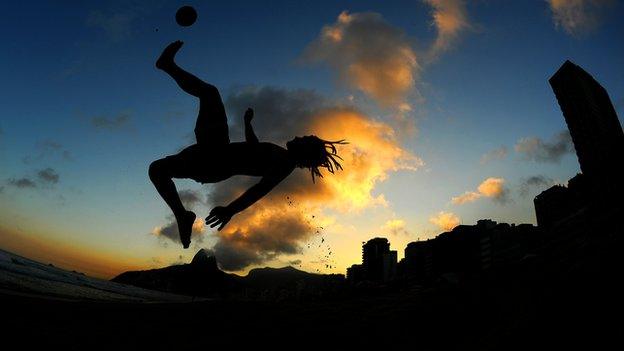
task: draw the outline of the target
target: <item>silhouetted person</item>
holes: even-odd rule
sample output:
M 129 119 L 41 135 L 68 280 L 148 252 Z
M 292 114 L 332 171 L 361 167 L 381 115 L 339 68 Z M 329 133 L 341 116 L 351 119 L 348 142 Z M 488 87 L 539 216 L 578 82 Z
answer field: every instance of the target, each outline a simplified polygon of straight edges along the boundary
M 245 142 L 230 143 L 226 113 L 218 89 L 180 68 L 174 61 L 174 57 L 184 42 L 175 41 L 166 47 L 156 63 L 156 67 L 169 74 L 184 91 L 200 99 L 200 108 L 194 132 L 197 143 L 186 148 L 177 154 L 154 161 L 149 168 L 149 176 L 159 193 L 174 213 L 178 226 L 181 241 L 185 249 L 189 247 L 192 228 L 196 215 L 191 211 L 186 210 L 181 202 L 172 178 L 189 178 L 202 183 L 216 183 L 237 175 L 259 176 L 261 180 L 228 205 L 214 207 L 206 219 L 206 223 L 221 230 L 230 220 L 232 216 L 250 206 L 268 193 L 297 167 L 309 168 L 313 182 L 315 176 L 322 177 L 318 167 L 323 167 L 332 173 L 337 169 L 343 169 L 335 158 L 341 158 L 337 155 L 335 144 L 344 144 L 344 140 L 333 142 L 326 141 L 314 136 L 296 137 L 286 144 L 286 149 L 273 143 L 259 142 L 251 125 L 253 110 L 248 108 L 244 116 L 245 126 Z

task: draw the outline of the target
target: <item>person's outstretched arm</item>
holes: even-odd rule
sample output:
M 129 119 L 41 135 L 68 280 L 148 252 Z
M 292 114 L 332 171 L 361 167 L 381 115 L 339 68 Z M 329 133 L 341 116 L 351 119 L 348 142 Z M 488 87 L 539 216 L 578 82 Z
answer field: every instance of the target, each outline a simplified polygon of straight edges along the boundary
M 260 182 L 256 184 L 227 206 L 218 206 L 211 210 L 210 214 L 206 219 L 206 224 L 212 228 L 219 225 L 218 230 L 221 230 L 230 220 L 232 216 L 244 210 L 256 202 L 267 194 L 278 184 L 292 172 L 293 168 L 290 168 L 275 172 L 263 177 Z
M 244 117 L 245 129 L 245 136 L 246 142 L 251 143 L 258 143 L 259 141 L 257 137 L 254 132 L 253 128 L 251 124 L 251 120 L 253 119 L 254 113 L 253 109 L 249 108 L 248 108 L 245 113 Z

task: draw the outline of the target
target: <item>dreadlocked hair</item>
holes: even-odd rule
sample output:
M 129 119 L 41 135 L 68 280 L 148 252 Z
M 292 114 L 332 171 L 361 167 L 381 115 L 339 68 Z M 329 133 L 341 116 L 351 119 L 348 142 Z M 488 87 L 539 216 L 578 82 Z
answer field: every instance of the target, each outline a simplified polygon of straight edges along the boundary
M 324 178 L 319 168 L 324 168 L 333 174 L 337 170 L 342 170 L 343 168 L 337 160 L 343 160 L 337 153 L 336 145 L 340 145 L 349 144 L 345 140 L 331 141 L 323 140 L 313 135 L 301 137 L 301 143 L 300 147 L 297 147 L 298 160 L 301 167 L 305 167 L 309 169 L 311 173 L 313 184 L 315 181 L 315 177 Z

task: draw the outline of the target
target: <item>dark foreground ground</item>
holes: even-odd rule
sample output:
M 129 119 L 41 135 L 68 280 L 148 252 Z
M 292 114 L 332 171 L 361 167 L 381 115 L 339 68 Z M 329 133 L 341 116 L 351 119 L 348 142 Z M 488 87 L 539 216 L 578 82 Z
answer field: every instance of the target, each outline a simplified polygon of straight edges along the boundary
M 375 345 L 410 347 L 421 350 L 461 349 L 503 350 L 564 349 L 609 350 L 622 349 L 622 289 L 615 284 L 622 275 L 607 277 L 576 277 L 573 282 L 543 289 L 526 289 L 523 282 L 510 280 L 477 295 L 451 287 L 428 290 L 412 289 L 328 302 L 300 302 L 212 301 L 177 303 L 93 302 L 67 301 L 21 296 L 2 296 L 0 304 L 4 345 L 24 345 L 35 344 L 66 349 L 88 349 L 105 347 L 175 349 L 231 347 L 247 343 L 259 348 L 278 348 L 321 347 L 332 349 L 340 345 L 361 347 Z
M 390 286 L 351 290 L 346 294 L 319 301 L 255 301 L 223 298 L 198 301 L 176 295 L 167 295 L 63 272 L 6 255 L 0 282 L 0 347 L 16 345 L 20 348 L 36 344 L 52 349 L 134 348 L 147 349 L 233 348 L 242 345 L 250 345 L 259 349 L 284 349 L 320 347 L 332 350 L 339 346 L 358 347 L 383 346 L 385 350 L 396 346 L 419 350 L 542 350 L 624 350 L 624 304 L 622 238 L 619 228 L 613 235 L 589 235 L 569 236 L 544 248 L 531 257 L 492 275 L 486 275 L 463 282 L 441 281 L 426 285 L 403 282 Z

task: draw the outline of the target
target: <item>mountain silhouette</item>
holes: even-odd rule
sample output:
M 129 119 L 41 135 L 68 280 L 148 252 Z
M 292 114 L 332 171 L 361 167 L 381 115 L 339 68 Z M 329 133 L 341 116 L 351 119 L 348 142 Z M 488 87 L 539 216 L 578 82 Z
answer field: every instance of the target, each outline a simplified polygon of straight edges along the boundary
M 200 249 L 192 259 L 190 264 L 197 269 L 204 269 L 212 271 L 218 270 L 216 259 L 214 256 L 210 256 L 205 249 Z
M 308 284 L 319 283 L 328 276 L 320 274 L 315 274 L 299 270 L 290 266 L 280 268 L 271 268 L 269 267 L 253 269 L 243 278 L 247 285 L 254 288 L 286 288 L 293 287 L 299 283 L 304 282 Z
M 198 251 L 189 264 L 175 265 L 163 268 L 141 271 L 132 271 L 124 272 L 111 280 L 114 282 L 131 285 L 143 288 L 167 292 L 187 295 L 208 296 L 229 291 L 240 289 L 240 276 L 225 273 L 218 268 L 216 260 L 214 256 L 209 256 L 203 248 Z
M 290 266 L 279 268 L 272 268 L 268 267 L 252 269 L 247 276 L 242 277 L 235 274 L 225 273 L 219 269 L 216 258 L 208 254 L 206 250 L 200 249 L 195 255 L 189 264 L 176 265 L 163 268 L 140 271 L 131 271 L 123 273 L 111 280 L 115 282 L 158 291 L 196 296 L 212 296 L 227 293 L 243 293 L 255 295 L 260 292 L 281 290 L 300 291 L 304 289 L 312 289 L 317 290 L 330 285 L 335 285 L 344 282 L 344 276 L 337 274 L 328 275 L 311 273 L 299 270 Z

